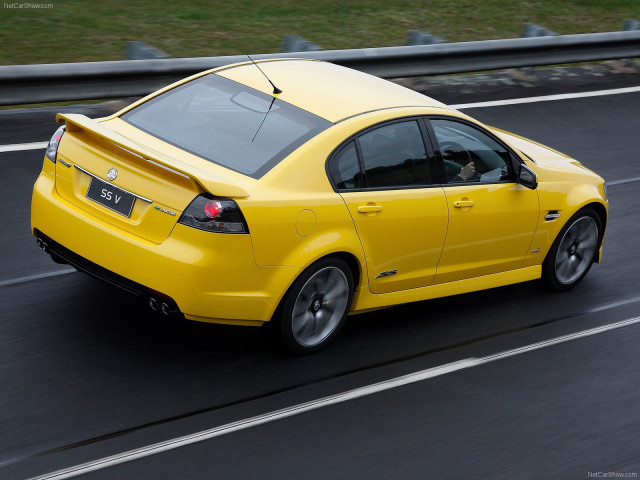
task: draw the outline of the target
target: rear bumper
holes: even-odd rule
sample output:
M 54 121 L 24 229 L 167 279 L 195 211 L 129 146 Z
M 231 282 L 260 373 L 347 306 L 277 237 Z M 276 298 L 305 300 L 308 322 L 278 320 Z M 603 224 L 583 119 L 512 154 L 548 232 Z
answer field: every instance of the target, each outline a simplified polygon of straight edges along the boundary
M 187 318 L 210 322 L 257 325 L 269 320 L 286 290 L 300 272 L 299 267 L 262 267 L 255 264 L 250 235 L 219 234 L 200 231 L 180 224 L 176 225 L 167 239 L 157 244 L 133 235 L 89 214 L 60 197 L 56 192 L 53 179 L 43 172 L 35 183 L 32 200 L 32 231 L 36 234 L 40 232 L 53 241 L 54 253 L 85 271 L 139 295 L 143 295 L 151 289 L 171 297 Z

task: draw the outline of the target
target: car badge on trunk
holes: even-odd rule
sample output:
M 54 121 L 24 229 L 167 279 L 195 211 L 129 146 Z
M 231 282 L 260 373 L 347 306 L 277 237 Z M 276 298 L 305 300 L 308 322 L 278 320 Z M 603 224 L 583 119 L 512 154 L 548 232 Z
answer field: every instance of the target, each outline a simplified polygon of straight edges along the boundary
M 118 174 L 118 170 L 115 168 L 111 168 L 107 173 L 107 178 L 109 181 L 113 181 L 117 178 Z

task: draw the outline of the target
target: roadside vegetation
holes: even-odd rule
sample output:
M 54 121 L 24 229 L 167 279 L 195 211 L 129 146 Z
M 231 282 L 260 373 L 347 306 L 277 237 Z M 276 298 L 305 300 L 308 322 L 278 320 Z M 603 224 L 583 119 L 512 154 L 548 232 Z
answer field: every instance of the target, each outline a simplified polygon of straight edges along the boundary
M 30 4 L 44 4 L 50 8 L 18 8 L 19 3 L 7 0 L 0 12 L 0 65 L 118 60 L 124 58 L 125 41 L 134 40 L 147 42 L 175 57 L 186 57 L 268 53 L 282 51 L 283 36 L 289 34 L 299 35 L 327 49 L 361 48 L 406 45 L 408 30 L 421 30 L 454 42 L 519 37 L 525 22 L 534 22 L 562 34 L 586 33 L 621 30 L 624 18 L 640 18 L 640 0 L 426 0 L 422 1 L 390 0 L 308 0 L 304 2 L 297 0 L 188 0 L 113 0 L 106 2 L 90 0 L 29 0 Z

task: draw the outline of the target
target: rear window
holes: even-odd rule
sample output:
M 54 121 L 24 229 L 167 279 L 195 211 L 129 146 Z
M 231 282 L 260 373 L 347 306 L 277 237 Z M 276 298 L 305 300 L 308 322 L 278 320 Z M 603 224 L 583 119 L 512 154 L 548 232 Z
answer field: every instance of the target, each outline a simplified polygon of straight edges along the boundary
M 124 121 L 162 140 L 217 164 L 258 179 L 294 150 L 332 124 L 326 120 L 276 98 L 215 74 L 209 74 L 170 90 L 137 107 L 121 116 Z

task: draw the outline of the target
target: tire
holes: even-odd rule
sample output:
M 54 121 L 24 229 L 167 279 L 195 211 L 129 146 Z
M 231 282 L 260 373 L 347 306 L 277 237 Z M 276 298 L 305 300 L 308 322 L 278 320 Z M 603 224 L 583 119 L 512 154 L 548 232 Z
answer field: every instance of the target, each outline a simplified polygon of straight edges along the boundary
M 283 298 L 272 319 L 274 325 L 285 348 L 296 354 L 307 354 L 315 352 L 323 348 L 333 340 L 340 330 L 350 309 L 354 291 L 353 273 L 347 263 L 336 257 L 327 257 L 316 262 L 306 269 L 293 283 Z
M 592 265 L 599 246 L 602 233 L 602 223 L 597 213 L 592 208 L 585 208 L 573 215 L 561 230 L 555 240 L 542 266 L 542 279 L 547 286 L 556 291 L 568 290 L 574 287 L 585 277 Z

